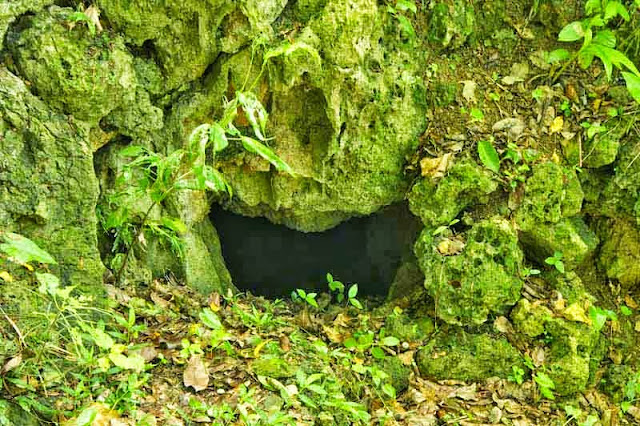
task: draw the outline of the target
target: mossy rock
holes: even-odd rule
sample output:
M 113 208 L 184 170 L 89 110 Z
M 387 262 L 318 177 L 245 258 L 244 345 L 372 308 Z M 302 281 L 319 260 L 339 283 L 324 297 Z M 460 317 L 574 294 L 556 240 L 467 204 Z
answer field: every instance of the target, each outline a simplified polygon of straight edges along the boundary
M 419 317 L 414 319 L 404 314 L 396 315 L 394 314 L 386 318 L 385 325 L 388 335 L 396 337 L 404 342 L 412 342 L 424 340 L 435 330 L 433 319 L 427 317 Z
M 439 1 L 431 5 L 428 17 L 427 38 L 429 42 L 436 43 L 442 47 L 446 47 L 454 49 L 464 45 L 472 34 L 476 31 L 476 13 L 472 2 L 461 0 L 455 0 L 451 1 Z
M 410 208 L 415 215 L 419 216 L 427 227 L 435 227 L 441 225 L 447 225 L 461 213 L 467 207 L 485 201 L 488 195 L 496 190 L 498 186 L 497 182 L 493 180 L 490 172 L 479 166 L 473 161 L 469 159 L 464 159 L 453 163 L 446 176 L 438 181 L 428 178 L 423 179 L 414 185 L 408 196 Z
M 213 63 L 221 49 L 221 36 L 218 31 L 223 21 L 236 7 L 231 0 L 188 1 L 174 0 L 159 2 L 155 0 L 145 0 L 132 2 L 127 0 L 99 0 L 97 3 L 103 15 L 117 31 L 124 35 L 128 43 L 142 47 L 155 61 L 158 73 L 162 74 L 163 84 L 158 88 L 162 94 L 177 88 L 200 77 L 209 65 Z M 274 4 L 276 0 L 261 2 L 265 5 Z M 247 1 L 248 8 L 254 2 Z
M 545 259 L 559 252 L 563 254 L 562 260 L 567 270 L 575 269 L 591 258 L 599 243 L 597 235 L 588 227 L 580 216 L 567 219 L 563 219 L 556 223 L 542 223 L 521 233 L 520 240 L 528 257 L 543 265 L 545 264 Z
M 603 392 L 611 397 L 615 403 L 619 403 L 626 399 L 625 393 L 627 384 L 634 379 L 638 380 L 640 377 L 636 374 L 631 366 L 623 365 L 609 364 L 604 370 L 603 378 L 600 382 L 599 387 Z
M 401 360 L 396 357 L 388 356 L 378 363 L 380 367 L 389 376 L 388 381 L 395 389 L 397 393 L 407 390 L 409 386 L 409 379 L 411 372 L 411 368 L 403 364 Z
M 556 385 L 555 391 L 561 395 L 570 395 L 584 391 L 594 378 L 600 362 L 605 354 L 605 343 L 599 331 L 595 330 L 591 325 L 581 322 L 567 320 L 563 318 L 555 317 L 549 309 L 541 305 L 531 303 L 523 298 L 512 312 L 511 317 L 515 328 L 534 342 L 543 343 L 546 347 L 545 370 Z
M 101 295 L 104 290 L 102 283 L 103 268 L 97 248 L 97 224 L 95 212 L 99 189 L 93 166 L 93 159 L 87 127 L 72 120 L 67 116 L 55 112 L 47 105 L 33 95 L 23 81 L 5 69 L 0 69 L 0 229 L 21 234 L 32 240 L 56 259 L 58 265 L 51 265 L 50 271 L 60 277 L 63 284 L 76 286 L 84 292 Z
M 607 127 L 612 126 L 613 128 L 607 130 L 606 132 L 595 135 L 592 139 L 588 139 L 583 142 L 578 142 L 578 138 L 563 141 L 563 151 L 570 164 L 577 164 L 581 163 L 584 167 L 593 168 L 599 168 L 614 163 L 617 157 L 620 148 L 625 126 L 620 123 L 617 125 L 611 122 L 607 122 Z
M 250 367 L 253 373 L 259 376 L 264 376 L 279 379 L 293 377 L 296 372 L 298 367 L 281 358 L 271 357 L 262 357 L 251 362 Z
M 463 236 L 465 241 L 442 234 L 434 236 L 432 228 L 425 228 L 415 245 L 415 252 L 420 266 L 425 275 L 425 287 L 436 303 L 436 314 L 438 318 L 452 324 L 480 324 L 487 320 L 489 313 L 504 314 L 508 308 L 518 301 L 523 282 L 519 275 L 522 268 L 523 254 L 519 247 L 516 231 L 509 222 L 499 217 L 477 222 Z M 458 250 L 450 253 L 447 249 L 458 245 Z
M 255 91 L 258 98 L 270 104 L 269 135 L 275 137 L 270 147 L 295 170 L 295 177 L 276 171 L 265 161 L 234 146 L 220 160 L 221 168 L 233 189 L 234 196 L 225 207 L 237 214 L 266 217 L 273 222 L 306 232 L 326 230 L 352 217 L 372 214 L 385 206 L 402 200 L 411 180 L 404 172 L 406 157 L 416 150 L 419 136 L 426 127 L 426 95 L 420 76 L 423 57 L 416 50 L 395 41 L 395 33 L 386 33 L 388 13 L 373 0 L 342 1 L 330 0 L 297 32 L 290 52 L 271 58 L 262 75 L 260 51 L 248 49 L 221 59 L 203 84 L 185 95 L 175 104 L 162 135 L 168 150 L 179 146 L 195 125 L 221 115 L 223 97 L 245 86 L 245 81 L 257 81 Z
M 512 367 L 517 367 L 526 370 L 522 356 L 506 339 L 485 334 L 470 334 L 461 329 L 450 329 L 445 333 L 440 333 L 417 352 L 416 362 L 421 373 L 425 378 L 439 380 L 451 379 L 469 381 L 481 381 L 491 377 L 507 378 L 512 372 Z
M 602 218 L 597 222 L 596 229 L 598 234 L 603 242 L 599 251 L 597 260 L 598 266 L 606 275 L 610 279 L 616 280 L 624 289 L 632 289 L 640 285 L 640 229 L 633 223 L 627 220 L 621 219 L 610 219 Z
M 112 111 L 123 105 L 133 103 L 137 84 L 132 57 L 119 36 L 106 33 L 92 35 L 86 25 L 77 24 L 70 31 L 70 25 L 75 22 L 72 17 L 73 9 L 53 6 L 33 16 L 24 18 L 20 26 L 21 32 L 9 35 L 7 46 L 14 58 L 21 75 L 30 81 L 40 97 L 47 101 L 49 105 L 82 120 L 95 123 Z
M 575 216 L 580 213 L 584 196 L 580 183 L 574 171 L 549 161 L 534 165 L 532 175 L 526 182 L 523 200 L 516 213 L 516 220 L 521 229 L 526 232 L 547 223 L 554 224 L 565 218 Z

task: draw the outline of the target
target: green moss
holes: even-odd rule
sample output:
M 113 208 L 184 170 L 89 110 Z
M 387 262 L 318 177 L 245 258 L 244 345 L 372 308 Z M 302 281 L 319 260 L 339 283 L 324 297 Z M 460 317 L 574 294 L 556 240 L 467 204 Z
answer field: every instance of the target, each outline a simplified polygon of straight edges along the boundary
M 449 379 L 471 381 L 481 381 L 491 377 L 507 378 L 512 372 L 513 365 L 526 370 L 521 354 L 505 339 L 484 334 L 471 334 L 459 329 L 449 329 L 447 333 L 440 333 L 418 351 L 416 361 L 421 374 L 428 379 L 442 380 Z
M 104 33 L 92 37 L 85 25 L 77 25 L 69 31 L 72 9 L 54 7 L 25 19 L 25 29 L 10 38 L 9 48 L 22 75 L 31 82 L 38 93 L 50 105 L 79 119 L 95 123 L 110 112 L 120 106 L 132 103 L 137 83 L 131 55 L 127 51 L 121 38 Z
M 47 105 L 33 95 L 22 81 L 5 69 L 0 69 L 0 229 L 20 233 L 33 240 L 55 258 L 59 264 L 51 266 L 51 271 L 60 277 L 63 283 L 76 285 L 83 291 L 101 295 L 103 267 L 97 249 L 95 208 L 99 190 L 93 167 L 93 158 L 87 128 L 81 124 L 75 123 L 66 116 L 53 112 Z
M 432 319 L 428 317 L 410 318 L 404 314 L 398 315 L 390 315 L 385 322 L 385 326 L 388 334 L 397 338 L 404 342 L 412 342 L 424 340 L 434 331 L 434 324 Z
M 555 383 L 557 393 L 561 395 L 568 395 L 583 391 L 594 377 L 596 371 L 605 352 L 604 341 L 601 337 L 600 333 L 587 324 L 554 317 L 549 309 L 541 305 L 530 303 L 523 298 L 512 312 L 511 319 L 516 329 L 531 339 L 540 339 L 548 347 L 544 365 L 545 370 Z
M 17 425 L 24 426 L 36 426 L 41 424 L 36 417 L 28 413 L 16 405 L 4 400 L 0 399 L 0 426 L 13 426 Z
M 526 181 L 524 198 L 516 214 L 516 220 L 519 226 L 525 231 L 532 229 L 544 223 L 558 223 L 561 219 L 574 216 L 580 213 L 584 196 L 578 179 L 574 171 L 563 167 L 553 162 L 544 162 L 534 166 L 532 176 Z
M 522 232 L 520 240 L 525 247 L 527 255 L 541 264 L 544 264 L 546 258 L 551 256 L 556 252 L 563 253 L 562 261 L 567 269 L 573 269 L 589 260 L 597 247 L 599 240 L 596 235 L 585 223 L 581 217 L 574 217 L 569 219 L 564 219 L 556 223 L 543 223 Z
M 486 321 L 489 313 L 502 314 L 520 298 L 520 292 L 523 282 L 519 276 L 522 265 L 523 255 L 519 247 L 515 230 L 508 221 L 500 218 L 493 218 L 476 223 L 464 236 L 463 246 L 459 253 L 449 253 L 445 248 L 460 244 L 459 240 L 441 236 L 432 236 L 433 230 L 428 228 L 424 230 L 415 245 L 415 252 L 421 268 L 425 275 L 425 287 L 435 301 L 437 317 L 451 324 L 478 324 Z
M 581 164 L 585 167 L 596 168 L 611 164 L 616 160 L 621 143 L 624 131 L 624 126 L 607 121 L 607 127 L 612 126 L 607 132 L 598 134 L 593 138 L 582 142 L 578 142 L 577 138 L 563 141 L 563 151 L 570 164 Z
M 429 227 L 435 227 L 441 225 L 447 225 L 454 219 L 466 208 L 472 205 L 483 201 L 487 195 L 496 190 L 498 185 L 492 178 L 490 173 L 471 160 L 466 159 L 454 163 L 445 177 L 438 181 L 428 178 L 423 179 L 414 185 L 408 197 L 411 211 L 422 219 L 423 223 Z
M 427 37 L 430 42 L 439 44 L 443 47 L 457 48 L 463 45 L 474 32 L 476 26 L 475 17 L 475 11 L 472 3 L 464 0 L 455 0 L 444 2 L 438 2 L 432 5 L 428 20 Z
M 627 383 L 635 378 L 636 375 L 631 367 L 627 365 L 619 365 L 611 364 L 606 367 L 601 381 L 599 387 L 603 392 L 611 397 L 615 403 L 619 403 L 626 399 L 625 392 Z
M 372 0 L 343 1 L 331 0 L 296 33 L 292 52 L 271 59 L 255 89 L 259 98 L 270 105 L 269 134 L 275 137 L 271 147 L 296 171 L 296 178 L 272 171 L 267 163 L 247 153 L 227 157 L 222 167 L 235 193 L 227 208 L 243 215 L 268 217 L 271 221 L 304 231 L 323 231 L 353 216 L 371 214 L 384 206 L 402 199 L 410 181 L 404 173 L 405 158 L 417 148 L 417 138 L 426 126 L 424 90 L 419 76 L 422 59 L 414 49 L 393 42 L 385 30 L 386 10 Z M 186 96 L 176 104 L 167 126 L 167 146 L 179 146 L 193 126 L 219 114 L 223 97 L 255 80 L 260 70 L 261 59 L 257 50 L 251 67 L 251 51 L 247 49 L 221 60 L 202 87 Z
M 395 357 L 387 356 L 379 363 L 382 370 L 389 375 L 388 381 L 395 389 L 397 393 L 403 392 L 409 388 L 409 377 L 411 373 L 411 368 L 405 366 L 399 358 Z
M 274 357 L 262 357 L 251 362 L 250 368 L 253 373 L 260 376 L 265 376 L 277 379 L 286 378 L 294 376 L 297 369 L 298 368 L 289 362 L 283 359 Z
M 598 234 L 603 242 L 598 253 L 598 266 L 604 272 L 609 279 L 617 280 L 624 289 L 632 289 L 640 284 L 640 229 L 628 220 L 620 219 L 610 219 L 602 218 L 597 222 L 596 229 Z
M 545 324 L 553 317 L 551 310 L 540 304 L 531 304 L 528 300 L 523 298 L 518 303 L 511 313 L 511 318 L 518 331 L 531 338 L 537 337 L 541 335 L 545 332 Z

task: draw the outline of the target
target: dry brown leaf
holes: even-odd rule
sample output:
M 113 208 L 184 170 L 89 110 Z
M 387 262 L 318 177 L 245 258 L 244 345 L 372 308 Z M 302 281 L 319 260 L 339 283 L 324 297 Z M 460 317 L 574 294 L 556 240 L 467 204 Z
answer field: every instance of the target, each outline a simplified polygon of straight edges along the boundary
M 436 158 L 426 157 L 420 160 L 421 175 L 424 177 L 428 176 L 434 178 L 440 178 L 444 176 L 449 166 L 452 157 L 452 153 L 448 153 Z
M 639 305 L 638 304 L 631 296 L 627 294 L 624 298 L 625 304 L 630 308 L 636 310 L 634 309 L 638 309 Z
M 22 357 L 20 353 L 18 355 L 12 358 L 6 363 L 5 364 L 2 369 L 2 373 L 6 373 L 14 369 L 20 365 L 22 361 Z
M 187 366 L 184 371 L 183 376 L 183 382 L 186 387 L 193 387 L 196 392 L 206 389 L 209 383 L 209 375 L 206 367 L 200 355 L 193 355 L 190 359 Z

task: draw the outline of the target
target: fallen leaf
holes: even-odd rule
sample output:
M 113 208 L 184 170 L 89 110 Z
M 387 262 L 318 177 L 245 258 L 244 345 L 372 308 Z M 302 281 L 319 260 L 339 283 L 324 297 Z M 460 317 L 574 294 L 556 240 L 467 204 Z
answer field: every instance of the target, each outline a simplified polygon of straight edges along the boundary
M 591 324 L 591 320 L 588 315 L 583 305 L 577 302 L 575 302 L 567 307 L 562 313 L 562 316 L 566 319 L 571 321 L 582 322 L 587 324 Z
M 200 355 L 193 355 L 190 359 L 187 366 L 184 371 L 183 376 L 183 382 L 186 387 L 193 387 L 196 392 L 206 389 L 209 382 L 209 377 L 207 369 Z
M 503 316 L 499 316 L 494 322 L 494 326 L 496 330 L 502 333 L 513 333 L 513 328 L 511 324 L 507 318 Z
M 468 81 L 462 81 L 463 85 L 462 95 L 468 103 L 469 102 L 476 102 L 475 91 L 477 87 L 477 83 L 476 82 L 467 80 Z
M 2 372 L 6 373 L 17 367 L 21 364 L 22 360 L 22 358 L 21 354 L 18 354 L 18 355 L 10 359 L 3 367 Z
M 627 293 L 624 298 L 625 303 L 629 308 L 633 309 L 637 309 L 639 306 L 637 302 L 629 295 Z
M 451 153 L 447 153 L 441 157 L 434 158 L 426 157 L 420 160 L 421 174 L 424 177 L 429 176 L 433 178 L 440 178 L 444 176 L 449 166 L 452 155 Z
M 564 121 L 562 116 L 559 116 L 555 117 L 550 126 L 550 133 L 552 134 L 560 132 L 563 128 L 564 124 Z
M 4 271 L 0 271 L 0 279 L 4 280 L 5 282 L 10 283 L 13 281 L 13 278 L 8 272 Z

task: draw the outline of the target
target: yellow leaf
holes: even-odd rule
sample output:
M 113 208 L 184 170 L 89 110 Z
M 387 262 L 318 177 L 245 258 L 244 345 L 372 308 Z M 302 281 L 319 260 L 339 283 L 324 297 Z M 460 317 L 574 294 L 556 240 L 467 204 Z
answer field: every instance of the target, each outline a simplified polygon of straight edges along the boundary
M 570 305 L 566 308 L 562 314 L 562 316 L 568 320 L 573 321 L 582 322 L 587 324 L 591 324 L 591 320 L 587 314 L 585 308 L 581 304 L 576 302 Z
M 33 273 L 34 269 L 30 264 L 26 263 L 24 263 L 23 266 L 28 270 Z
M 269 341 L 270 340 L 265 340 L 260 343 L 254 348 L 254 357 L 258 357 L 260 352 Z
M 550 126 L 550 133 L 552 134 L 560 132 L 563 129 L 564 121 L 562 116 L 557 116 L 553 121 Z
M 1 279 L 8 283 L 13 282 L 13 278 L 8 272 L 4 271 L 0 271 L 0 279 Z

